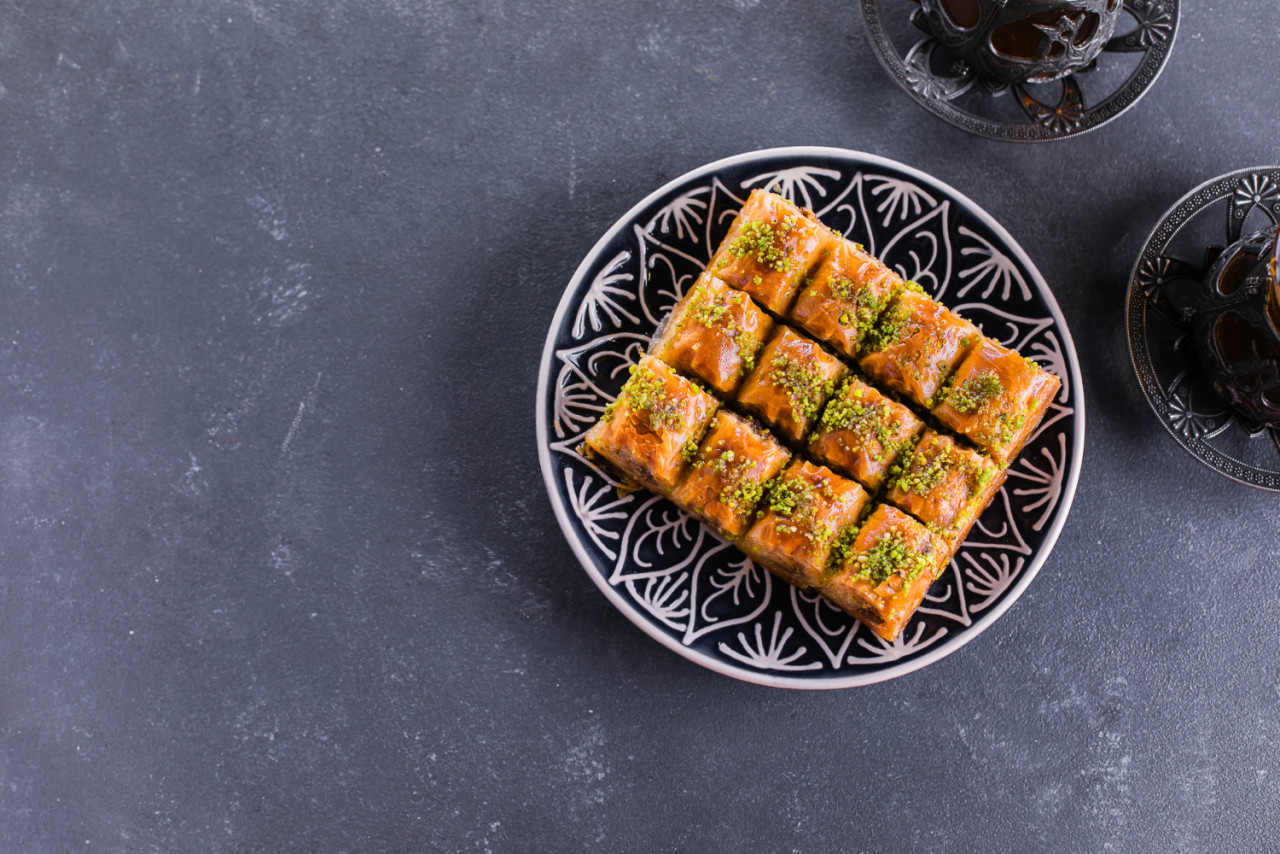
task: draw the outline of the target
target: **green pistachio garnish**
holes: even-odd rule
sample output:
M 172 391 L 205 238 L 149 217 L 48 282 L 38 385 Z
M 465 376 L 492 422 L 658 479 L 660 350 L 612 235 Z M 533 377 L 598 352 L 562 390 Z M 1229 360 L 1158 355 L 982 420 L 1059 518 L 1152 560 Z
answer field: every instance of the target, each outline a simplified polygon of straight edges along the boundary
M 853 576 L 867 579 L 878 586 L 896 575 L 902 576 L 909 582 L 913 582 L 928 565 L 928 556 L 915 550 L 901 531 L 895 529 L 886 532 L 876 539 L 869 551 L 853 555 Z
M 1004 389 L 999 377 L 995 371 L 989 370 L 969 379 L 953 388 L 946 401 L 952 408 L 961 413 L 967 414 L 975 411 L 988 401 L 1002 394 Z
M 775 524 L 775 531 L 780 534 L 793 534 L 803 532 L 804 537 L 812 544 L 820 546 L 829 541 L 836 533 L 829 526 L 819 523 L 818 516 L 824 501 L 834 501 L 834 495 L 826 481 L 816 487 L 801 475 L 778 478 L 769 489 L 768 509 L 780 517 Z
M 729 246 L 729 252 L 736 257 L 754 256 L 757 263 L 779 272 L 789 272 L 792 266 L 792 260 L 787 256 L 785 241 L 792 230 L 802 221 L 803 217 L 794 214 L 784 218 L 776 225 L 764 221 L 750 220 L 743 223 L 738 235 Z
M 832 380 L 825 379 L 816 367 L 805 365 L 787 356 L 776 356 L 771 363 L 770 379 L 773 384 L 784 389 L 797 419 L 809 419 L 816 416 L 823 403 L 832 393 L 834 384 Z
M 651 430 L 667 429 L 676 430 L 682 429 L 684 420 L 677 398 L 669 394 L 662 379 L 646 366 L 631 366 L 631 376 L 620 392 L 617 400 L 606 408 L 601 420 L 609 421 L 620 401 L 624 402 L 633 411 L 647 413 Z

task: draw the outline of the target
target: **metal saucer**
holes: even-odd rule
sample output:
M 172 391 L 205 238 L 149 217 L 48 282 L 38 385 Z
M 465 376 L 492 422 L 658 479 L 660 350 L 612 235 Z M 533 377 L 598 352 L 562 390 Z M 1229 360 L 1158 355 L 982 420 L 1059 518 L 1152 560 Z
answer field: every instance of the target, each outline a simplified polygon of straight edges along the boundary
M 1230 172 L 1200 185 L 1180 199 L 1162 217 L 1146 241 L 1130 276 L 1127 297 L 1127 324 L 1130 355 L 1143 392 L 1163 426 L 1185 450 L 1202 463 L 1230 480 L 1266 491 L 1280 492 L 1280 431 L 1253 422 L 1231 409 L 1217 394 L 1199 368 L 1190 339 L 1190 312 L 1210 251 L 1228 246 L 1242 235 L 1267 227 L 1274 228 L 1280 219 L 1280 166 L 1262 166 Z
M 1180 15 L 1180 0 L 1124 0 L 1125 15 L 1112 38 L 1090 68 L 1049 84 L 994 86 L 976 76 L 967 66 L 953 58 L 933 37 L 911 26 L 910 6 L 902 0 L 860 0 L 868 37 L 879 59 L 894 80 L 921 106 L 948 122 L 980 137 L 1017 142 L 1040 142 L 1076 136 L 1106 124 L 1137 102 L 1156 81 L 1172 51 Z M 880 8 L 887 2 L 895 11 L 887 21 Z M 894 44 L 912 44 L 904 51 Z

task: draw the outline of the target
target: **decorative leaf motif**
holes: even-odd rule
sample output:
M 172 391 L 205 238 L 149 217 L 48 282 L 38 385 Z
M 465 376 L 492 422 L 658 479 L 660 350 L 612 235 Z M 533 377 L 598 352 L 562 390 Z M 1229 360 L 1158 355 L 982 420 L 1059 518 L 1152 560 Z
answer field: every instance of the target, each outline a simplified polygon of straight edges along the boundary
M 886 229 L 896 220 L 904 221 L 913 216 L 918 216 L 937 206 L 937 200 L 915 183 L 902 179 L 876 175 L 867 177 L 866 182 L 872 185 L 870 192 L 873 197 L 883 196 L 876 207 L 876 212 L 883 215 L 881 223 Z
M 705 599 L 702 608 L 703 616 L 710 619 L 706 609 L 721 596 L 730 596 L 735 607 L 747 598 L 758 598 L 754 588 L 764 588 L 767 582 L 761 577 L 767 574 L 745 555 L 739 555 L 739 559 L 731 561 L 727 569 L 716 570 L 715 576 L 711 583 L 716 592 Z M 725 548 L 731 548 L 726 543 Z
M 1025 349 L 1024 355 L 1040 364 L 1047 372 L 1057 377 L 1062 383 L 1057 398 L 1060 402 L 1066 402 L 1070 392 L 1069 377 L 1066 359 L 1056 332 L 1051 329 L 1047 329 L 1042 339 L 1031 342 Z
M 934 583 L 918 610 L 918 614 L 927 614 L 952 620 L 966 627 L 972 624 L 959 567 L 954 556 L 944 571 Z
M 791 590 L 792 606 L 801 626 L 817 643 L 833 669 L 839 669 L 842 665 L 849 648 L 862 625 L 831 604 L 817 592 L 803 591 L 793 586 Z
M 1173 265 L 1172 259 L 1162 256 L 1155 259 L 1145 259 L 1141 264 L 1137 277 L 1141 291 L 1148 300 L 1154 300 L 1170 276 Z
M 1012 557 L 1007 553 L 996 555 L 989 553 L 981 553 L 981 561 L 972 554 L 962 554 L 961 558 L 969 565 L 965 568 L 965 574 L 969 579 L 965 586 L 968 591 L 982 597 L 980 601 L 969 606 L 971 611 L 976 613 L 986 609 L 1015 581 L 1025 565 L 1025 558 L 1021 556 Z
M 804 645 L 789 653 L 785 650 L 794 630 L 789 627 L 780 633 L 782 612 L 775 612 L 771 634 L 767 645 L 763 638 L 763 623 L 755 623 L 754 644 L 750 643 L 745 635 L 741 632 L 736 635 L 741 649 L 736 649 L 721 641 L 717 648 L 724 654 L 742 663 L 759 669 L 783 671 L 805 671 L 822 669 L 822 663 L 817 661 L 799 664 L 794 663 L 808 651 Z
M 628 522 L 610 582 L 615 585 L 626 580 L 662 574 L 671 574 L 685 569 L 695 562 L 701 548 L 710 535 L 702 524 L 664 499 L 654 496 L 641 505 Z
M 820 179 L 840 179 L 841 173 L 835 170 L 813 167 L 792 167 L 758 175 L 743 181 L 741 185 L 743 189 L 759 186 L 777 193 L 802 207 L 812 209 L 813 205 L 811 191 L 819 197 L 824 197 L 828 191 Z
M 950 281 L 952 269 L 952 250 L 949 223 L 950 202 L 944 202 L 902 228 L 888 240 L 880 251 L 880 259 L 905 278 L 917 282 L 939 300 L 946 291 Z M 911 267 L 900 259 L 904 254 L 911 260 Z M 927 258 L 919 251 L 926 247 L 930 253 Z
M 599 417 L 607 405 L 607 400 L 590 382 L 583 379 L 580 372 L 565 364 L 561 369 L 557 382 L 557 397 L 555 403 L 555 415 L 554 428 L 557 436 L 563 438 L 568 435 L 579 435 L 587 430 Z
M 839 193 L 835 193 L 824 208 L 815 211 L 816 216 L 825 224 L 847 237 L 852 234 L 862 221 L 866 219 L 865 202 L 863 198 L 864 178 L 862 173 L 858 171 Z M 869 245 L 874 245 L 874 233 L 868 233 L 860 236 L 863 242 Z
M 686 646 L 708 633 L 752 621 L 765 611 L 769 604 L 773 585 L 772 576 L 727 543 L 716 538 L 719 543 L 699 559 L 694 571 L 691 588 L 696 607 L 681 640 Z M 715 613 L 716 606 L 722 606 L 723 613 Z M 705 587 L 710 589 L 710 595 L 703 595 Z
M 633 288 L 620 287 L 620 283 L 634 281 L 633 273 L 620 271 L 621 267 L 631 259 L 631 252 L 625 251 L 619 253 L 597 274 L 587 292 L 576 316 L 572 331 L 575 340 L 585 335 L 585 327 L 588 319 L 593 330 L 598 332 L 603 328 L 605 315 L 616 329 L 621 327 L 623 318 L 633 323 L 639 322 L 639 318 L 622 305 L 621 300 L 634 301 L 638 296 Z
M 595 422 L 624 382 L 629 368 L 638 363 L 649 341 L 647 336 L 634 333 L 622 333 L 593 340 L 579 346 L 557 351 L 556 356 L 561 365 L 555 385 L 554 414 L 554 431 L 560 440 L 571 436 L 573 442 Z
M 1035 336 L 1053 327 L 1054 322 L 1052 317 L 1030 317 L 1013 313 L 989 304 L 980 302 L 969 302 L 953 306 L 952 310 L 972 320 L 978 325 L 984 335 L 1012 349 L 1022 351 Z M 1060 376 L 1065 385 L 1067 376 Z
M 709 208 L 709 204 L 700 197 L 711 193 L 711 187 L 700 187 L 681 195 L 662 208 L 645 229 L 650 233 L 669 234 L 674 226 L 676 240 L 681 241 L 687 239 L 696 245 L 699 241 L 698 230 L 694 227 L 703 225 L 705 220 L 704 214 Z
M 664 243 L 652 240 L 648 234 L 637 227 L 635 231 L 639 247 L 642 279 L 639 289 L 639 299 L 643 314 L 649 326 L 656 329 L 669 311 L 682 297 L 689 284 L 694 281 L 703 268 L 704 263 L 685 252 L 671 247 Z
M 599 549 L 610 559 L 616 558 L 616 552 L 605 544 L 605 540 L 619 541 L 620 533 L 607 527 L 605 523 L 615 520 L 628 518 L 627 510 L 620 509 L 632 502 L 636 493 L 629 493 L 608 502 L 603 501 L 608 495 L 616 495 L 614 484 L 607 483 L 592 492 L 593 480 L 589 475 L 584 475 L 579 488 L 575 491 L 573 483 L 573 469 L 565 469 L 565 481 L 573 510 L 577 517 L 581 519 L 589 536 Z
M 1032 550 L 1025 540 L 1013 512 L 1006 483 L 997 494 L 991 505 L 975 524 L 966 541 L 960 549 L 960 555 L 978 549 L 1007 550 L 1026 555 L 1032 554 Z
M 1271 204 L 1280 198 L 1280 188 L 1268 176 L 1261 174 L 1254 174 L 1241 179 L 1234 192 L 1234 202 L 1237 207 L 1262 204 Z
M 927 624 L 920 620 L 914 620 L 894 641 L 886 641 L 868 632 L 868 639 L 858 638 L 858 646 L 871 653 L 871 656 L 850 656 L 847 661 L 851 664 L 863 664 L 893 662 L 926 649 L 948 634 L 948 628 L 940 627 L 932 634 L 926 636 Z
M 1065 135 L 1082 126 L 1085 113 L 1085 105 L 1083 93 L 1078 83 L 1072 75 L 1062 79 L 1062 94 L 1057 106 L 1050 106 L 1038 100 L 1024 88 L 1020 86 L 1014 86 L 1020 104 L 1030 119 L 1055 135 Z
M 973 88 L 977 78 L 968 67 L 964 65 L 959 76 L 947 77 L 933 73 L 931 66 L 931 56 L 938 43 L 932 38 L 927 38 L 916 43 L 903 58 L 905 77 L 908 86 L 922 97 L 932 100 L 951 101 Z
M 1221 398 L 1216 399 L 1221 408 L 1205 412 L 1197 410 L 1192 402 L 1191 393 L 1190 371 L 1184 371 L 1176 376 L 1169 385 L 1167 403 L 1169 412 L 1168 417 L 1173 428 L 1187 439 L 1195 440 L 1207 438 L 1220 432 L 1229 424 L 1232 417 L 1230 410 L 1221 404 Z
M 1013 287 L 1016 283 L 1024 301 L 1030 300 L 1032 296 L 1029 286 L 1015 263 L 987 240 L 965 226 L 961 226 L 958 233 L 975 241 L 978 245 L 961 248 L 962 256 L 977 255 L 980 260 L 976 265 L 960 271 L 958 275 L 961 280 L 970 280 L 957 291 L 957 297 L 963 297 L 976 286 L 986 281 L 987 285 L 980 295 L 983 299 L 988 299 L 997 288 L 1002 286 L 1000 299 L 1008 301 Z
M 689 573 L 680 573 L 677 577 L 670 574 L 632 579 L 625 582 L 626 588 L 636 602 L 642 605 L 647 613 L 671 629 L 678 631 L 684 631 L 691 610 L 688 606 L 690 592 L 686 584 L 689 579 Z
M 1022 512 L 1028 515 L 1043 507 L 1041 515 L 1032 525 L 1033 530 L 1039 531 L 1051 517 L 1061 495 L 1066 468 L 1066 434 L 1060 432 L 1057 436 L 1059 449 L 1056 457 L 1048 447 L 1041 446 L 1039 450 L 1045 462 L 1043 469 L 1025 454 L 1009 470 L 1009 477 L 1022 479 L 1036 485 L 1031 487 L 1014 488 L 1013 495 L 1023 497 L 1031 497 L 1036 499 L 1022 507 Z
M 1124 5 L 1124 9 L 1136 20 L 1137 26 L 1131 31 L 1114 36 L 1103 49 L 1110 51 L 1145 51 L 1167 40 L 1172 33 L 1174 25 L 1172 15 L 1163 3 L 1158 0 L 1128 0 Z

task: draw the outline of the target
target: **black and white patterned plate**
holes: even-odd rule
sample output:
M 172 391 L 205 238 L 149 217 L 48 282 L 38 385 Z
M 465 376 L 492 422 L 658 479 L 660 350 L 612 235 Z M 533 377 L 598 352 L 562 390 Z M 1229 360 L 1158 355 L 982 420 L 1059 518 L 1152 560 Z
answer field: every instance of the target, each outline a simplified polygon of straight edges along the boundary
M 569 543 L 589 575 L 614 605 L 651 636 L 687 658 L 718 672 L 755 683 L 797 688 L 833 688 L 873 683 L 911 672 L 958 649 L 1006 611 L 1041 568 L 1065 523 L 1080 473 L 1084 425 L 1080 375 L 1072 340 L 1051 292 L 1028 257 L 1001 226 L 962 194 L 924 173 L 884 158 L 841 149 L 804 147 L 766 150 L 728 158 L 690 172 L 656 191 L 624 215 L 593 247 L 569 283 L 550 327 L 539 372 L 536 426 L 541 468 L 554 510 Z M 751 189 L 772 188 L 805 207 L 981 327 L 984 333 L 1020 350 L 1063 380 L 1063 388 L 1035 436 L 1011 469 L 1007 482 L 897 641 L 886 643 L 821 598 L 782 583 L 672 504 L 643 491 L 619 495 L 614 480 L 575 452 L 583 435 L 618 391 L 660 321 L 700 273 Z

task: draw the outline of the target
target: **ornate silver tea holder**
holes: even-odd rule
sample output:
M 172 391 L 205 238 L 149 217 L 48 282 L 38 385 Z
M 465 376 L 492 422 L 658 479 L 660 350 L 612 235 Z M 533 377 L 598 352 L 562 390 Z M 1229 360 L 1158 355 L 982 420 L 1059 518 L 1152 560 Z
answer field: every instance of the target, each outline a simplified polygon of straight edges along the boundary
M 1203 282 L 1221 251 L 1247 236 L 1266 230 L 1274 231 L 1280 221 L 1280 165 L 1242 169 L 1213 179 L 1193 189 L 1164 214 L 1145 243 L 1132 271 L 1127 292 L 1127 324 L 1130 355 L 1144 394 L 1161 423 L 1181 447 L 1206 466 L 1234 481 L 1267 491 L 1280 492 L 1280 431 L 1233 410 L 1214 387 L 1212 378 L 1203 368 L 1195 346 L 1195 317 L 1203 308 Z
M 978 74 L 927 31 L 920 8 L 901 0 L 860 0 L 867 33 L 878 58 L 894 80 L 919 104 L 939 118 L 980 137 L 1017 142 L 1039 142 L 1075 136 L 1104 125 L 1132 106 L 1152 86 L 1166 64 L 1175 39 L 1181 0 L 1123 0 L 1123 13 L 1114 33 L 1090 66 L 1047 83 L 1005 83 Z

